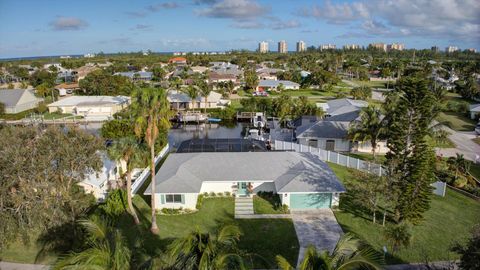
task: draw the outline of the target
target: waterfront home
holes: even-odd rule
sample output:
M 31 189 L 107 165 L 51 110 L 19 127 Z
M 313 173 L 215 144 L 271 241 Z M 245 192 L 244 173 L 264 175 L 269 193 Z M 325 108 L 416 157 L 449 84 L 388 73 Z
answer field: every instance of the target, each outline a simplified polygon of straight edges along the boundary
M 183 57 L 173 57 L 174 58 L 170 58 L 168 61 L 169 64 L 184 65 L 188 64 L 187 63 L 187 59 Z
M 210 72 L 209 74 L 209 78 L 208 79 L 209 83 L 215 83 L 232 81 L 234 84 L 238 83 L 237 76 L 236 76 L 232 74 L 222 74 L 214 72 Z
M 181 91 L 175 90 L 169 90 L 167 95 L 167 99 L 170 103 L 172 109 L 178 110 L 208 108 L 223 108 L 231 103 L 229 100 L 222 99 L 222 96 L 219 92 L 211 91 L 207 98 L 207 100 L 205 103 L 205 98 L 199 95 L 192 103 L 192 99 L 185 93 Z
M 317 156 L 310 153 L 288 152 L 274 151 L 276 152 L 218 152 L 186 153 L 171 153 L 155 176 L 156 198 L 155 209 L 170 208 L 181 208 L 194 209 L 199 195 L 205 193 L 228 193 L 238 196 L 250 196 L 260 191 L 267 191 L 280 194 L 282 204 L 289 206 L 293 210 L 304 210 L 326 208 L 338 205 L 339 196 L 345 189 L 329 166 Z M 151 195 L 151 183 L 144 194 Z
M 256 86 L 256 91 L 278 91 L 279 87 L 283 87 L 284 90 L 297 90 L 300 88 L 300 84 L 291 81 L 283 80 L 260 80 L 257 87 Z
M 101 157 L 103 165 L 100 172 L 92 172 L 86 175 L 83 181 L 79 182 L 78 185 L 82 187 L 86 193 L 92 194 L 98 201 L 102 201 L 106 199 L 108 192 L 108 190 L 116 185 L 116 181 L 118 177 L 117 170 L 117 163 L 109 159 L 105 153 L 98 153 Z
M 112 118 L 114 114 L 129 106 L 130 102 L 130 97 L 124 96 L 70 96 L 55 102 L 48 105 L 49 112 L 53 113 L 59 111 L 66 114 L 72 114 L 82 116 L 90 120 L 104 121 Z
M 10 89 L 8 90 L 0 90 L 0 103 L 3 103 L 5 107 L 5 113 L 9 114 L 13 114 L 18 113 L 35 108 L 44 99 L 36 97 L 31 89 Z
M 365 101 L 348 99 L 344 98 L 329 101 L 325 103 L 316 104 L 323 109 L 325 113 L 325 118 L 320 120 L 313 124 L 307 124 L 299 126 L 296 131 L 296 137 L 299 144 L 310 146 L 336 152 L 366 152 L 370 153 L 372 149 L 370 142 L 352 142 L 348 136 L 348 131 L 353 123 L 359 120 L 360 110 L 369 104 Z M 380 153 L 386 153 L 388 149 L 385 141 L 379 141 L 375 152 Z

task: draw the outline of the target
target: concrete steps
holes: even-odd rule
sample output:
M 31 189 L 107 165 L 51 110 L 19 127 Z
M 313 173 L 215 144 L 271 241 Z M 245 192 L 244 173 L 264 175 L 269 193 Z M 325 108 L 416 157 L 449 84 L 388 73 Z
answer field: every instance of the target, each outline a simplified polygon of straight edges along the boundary
M 235 216 L 252 215 L 254 214 L 253 203 L 253 198 L 249 197 L 236 197 L 235 200 Z

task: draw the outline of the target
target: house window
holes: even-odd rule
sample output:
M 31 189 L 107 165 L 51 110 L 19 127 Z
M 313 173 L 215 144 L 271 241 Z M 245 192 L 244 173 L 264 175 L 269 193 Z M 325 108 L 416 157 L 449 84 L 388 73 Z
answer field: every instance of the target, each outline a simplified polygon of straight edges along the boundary
M 182 203 L 182 196 L 179 194 L 172 194 L 168 195 L 165 195 L 166 203 Z

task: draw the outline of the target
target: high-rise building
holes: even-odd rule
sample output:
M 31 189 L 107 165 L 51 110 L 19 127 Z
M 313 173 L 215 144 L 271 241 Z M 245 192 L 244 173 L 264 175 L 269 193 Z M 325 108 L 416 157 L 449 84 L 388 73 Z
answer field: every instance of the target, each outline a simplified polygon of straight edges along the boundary
M 281 53 L 287 53 L 288 51 L 287 44 L 285 40 L 281 40 L 283 41 L 278 42 L 278 52 Z
M 432 46 L 431 49 L 432 52 L 436 53 L 440 52 L 440 48 L 437 46 Z
M 393 43 L 388 45 L 387 44 L 387 49 L 388 51 L 395 50 L 403 51 L 405 48 L 404 44 L 400 43 Z
M 362 48 L 359 46 L 361 45 L 355 44 L 347 44 L 343 46 L 343 49 L 348 50 L 354 50 Z
M 452 53 L 457 51 L 460 49 L 456 46 L 448 46 L 445 51 L 448 53 Z
M 369 44 L 370 47 L 380 50 L 386 51 L 387 49 L 387 45 L 384 43 L 373 43 Z
M 298 41 L 296 45 L 296 51 L 298 52 L 302 52 L 306 51 L 306 45 L 304 41 Z
M 269 46 L 268 42 L 264 41 L 263 41 L 259 43 L 259 47 L 258 51 L 261 53 L 267 53 L 269 50 Z
M 336 45 L 334 44 L 323 44 L 319 46 L 320 48 L 320 50 L 330 50 L 334 49 L 332 50 L 336 49 Z

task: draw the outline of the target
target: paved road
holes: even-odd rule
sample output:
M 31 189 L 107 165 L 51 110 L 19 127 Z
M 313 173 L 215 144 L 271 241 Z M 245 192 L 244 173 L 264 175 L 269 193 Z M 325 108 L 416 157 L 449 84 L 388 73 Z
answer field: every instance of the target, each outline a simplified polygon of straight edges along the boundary
M 461 132 L 453 130 L 447 127 L 443 128 L 450 133 L 449 138 L 456 146 L 456 148 L 442 148 L 444 149 L 436 148 L 437 155 L 442 155 L 446 157 L 456 156 L 456 153 L 463 154 L 466 159 L 473 161 L 475 161 L 476 155 L 480 155 L 480 145 L 471 140 L 477 136 L 474 131 L 470 132 Z
M 300 247 L 297 265 L 299 265 L 304 255 L 306 248 L 310 245 L 314 245 L 318 251 L 326 250 L 333 251 L 335 246 L 343 232 L 334 215 L 331 209 L 319 209 L 319 210 L 304 212 L 300 212 L 292 211 L 291 214 Z
M 4 262 L 0 262 L 0 270 L 46 270 L 50 269 L 50 266 L 46 265 L 34 264 L 24 264 L 18 263 Z

